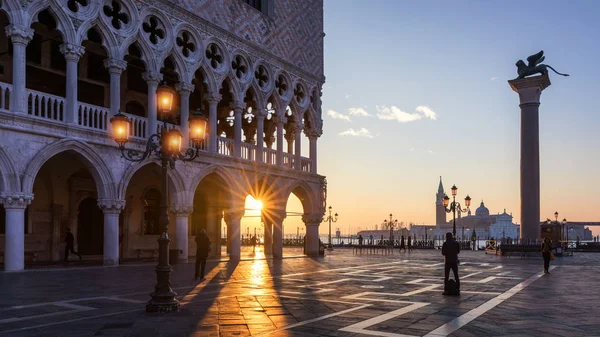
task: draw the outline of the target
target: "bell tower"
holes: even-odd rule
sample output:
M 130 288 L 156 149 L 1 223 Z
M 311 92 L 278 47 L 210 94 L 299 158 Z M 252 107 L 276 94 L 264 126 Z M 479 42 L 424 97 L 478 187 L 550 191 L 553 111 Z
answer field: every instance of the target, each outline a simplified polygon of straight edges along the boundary
M 436 194 L 436 225 L 446 224 L 446 211 L 443 205 L 443 199 L 446 194 L 445 194 L 442 182 L 442 178 L 440 175 L 440 180 L 437 193 Z

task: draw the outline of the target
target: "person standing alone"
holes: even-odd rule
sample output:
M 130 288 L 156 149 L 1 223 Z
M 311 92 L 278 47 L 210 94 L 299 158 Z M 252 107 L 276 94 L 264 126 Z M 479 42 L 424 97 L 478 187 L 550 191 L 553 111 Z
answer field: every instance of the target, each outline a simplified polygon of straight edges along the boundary
M 549 266 L 551 258 L 552 244 L 552 242 L 550 238 L 546 237 L 543 242 L 542 245 L 541 249 L 544 262 L 544 274 L 549 274 Z
M 64 260 L 66 262 L 68 262 L 68 260 L 69 252 L 78 256 L 80 261 L 82 258 L 81 254 L 80 254 L 74 250 L 74 236 L 71 231 L 68 227 L 66 231 L 65 244 L 66 242 Z
M 444 281 L 446 286 L 449 280 L 449 273 L 451 269 L 453 271 L 454 277 L 456 284 L 456 294 L 460 296 L 460 283 L 458 273 L 458 255 L 460 252 L 460 247 L 458 243 L 453 239 L 452 233 L 446 233 L 446 240 L 442 247 L 442 253 L 445 257 L 445 276 Z M 447 289 L 446 291 L 443 293 L 447 293 Z
M 201 282 L 205 280 L 204 276 L 205 272 L 206 261 L 210 250 L 210 246 L 211 242 L 207 235 L 206 229 L 202 229 L 200 233 L 195 237 L 196 247 L 195 278 Z

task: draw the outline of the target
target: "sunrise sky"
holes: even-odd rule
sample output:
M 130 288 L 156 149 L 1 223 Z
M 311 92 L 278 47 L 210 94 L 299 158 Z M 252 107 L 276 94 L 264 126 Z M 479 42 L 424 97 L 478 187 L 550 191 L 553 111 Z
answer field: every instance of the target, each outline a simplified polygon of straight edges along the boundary
M 325 74 L 327 79 L 323 92 L 324 133 L 319 142 L 319 173 L 328 177 L 328 202 L 341 217 L 333 227 L 340 227 L 342 232 L 375 227 L 391 213 L 400 221 L 431 224 L 435 222 L 434 201 L 440 175 L 448 192 L 453 183 L 458 186 L 458 197 L 462 200 L 467 193 L 473 198 L 474 210 L 482 199 L 493 214 L 507 210 L 520 224 L 519 193 L 519 140 L 520 114 L 518 97 L 506 82 L 516 77 L 515 62 L 543 49 L 546 56 L 545 63 L 570 76 L 549 75 L 553 84 L 541 95 L 540 117 L 541 219 L 552 217 L 555 210 L 571 221 L 600 221 L 598 196 L 600 157 L 598 149 L 600 117 L 597 101 L 600 90 L 600 69 L 598 65 L 600 21 L 596 18 L 600 10 L 600 1 L 495 1 L 408 1 L 386 0 L 363 1 L 325 0 Z M 302 224 L 299 218 L 287 217 L 284 232 L 291 234 Z M 303 211 L 297 199 L 293 196 L 288 204 L 288 211 Z M 326 234 L 327 226 L 323 223 L 320 232 Z

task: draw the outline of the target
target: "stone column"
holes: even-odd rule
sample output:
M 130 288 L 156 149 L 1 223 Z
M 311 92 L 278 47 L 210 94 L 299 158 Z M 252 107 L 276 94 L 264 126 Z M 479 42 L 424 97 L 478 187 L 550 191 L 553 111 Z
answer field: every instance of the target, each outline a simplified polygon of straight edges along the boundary
M 65 118 L 66 123 L 78 124 L 78 79 L 78 63 L 81 57 L 85 53 L 85 48 L 81 46 L 69 43 L 63 43 L 60 47 L 60 52 L 64 55 L 66 62 L 66 95 Z
M 262 211 L 261 218 L 264 225 L 264 251 L 265 255 L 268 255 L 273 253 L 273 228 L 271 220 L 267 218 L 266 213 Z
M 509 84 L 513 90 L 519 94 L 521 113 L 521 140 L 520 185 L 521 207 L 521 238 L 527 240 L 535 240 L 540 238 L 540 176 L 539 153 L 539 112 L 540 98 L 542 91 L 551 84 L 547 75 L 543 75 L 521 79 L 509 80 Z
M 302 170 L 301 155 L 302 132 L 302 124 L 298 123 L 297 123 L 295 131 L 295 148 L 294 155 L 295 153 L 294 168 L 297 170 Z
M 111 115 L 115 115 L 120 112 L 121 106 L 121 91 L 120 87 L 121 81 L 121 75 L 124 70 L 126 70 L 127 65 L 126 61 L 113 58 L 109 58 L 104 60 L 105 69 L 106 67 L 110 74 L 110 107 Z M 110 123 L 108 123 L 108 127 L 110 127 Z
M 104 217 L 104 238 L 103 255 L 104 265 L 110 266 L 119 264 L 119 216 L 125 205 L 125 200 L 111 199 L 98 199 L 98 207 L 103 211 Z
M 176 85 L 176 89 L 180 95 L 180 130 L 183 136 L 183 144 L 182 149 L 186 149 L 190 147 L 189 128 L 189 121 L 188 123 L 189 115 L 189 102 L 190 94 L 194 91 L 195 87 L 193 84 L 180 82 Z
M 293 154 L 294 152 L 294 141 L 296 137 L 295 130 L 293 127 L 289 127 L 291 128 L 287 128 L 286 131 L 285 137 L 287 144 L 287 153 L 289 154 Z
M 193 210 L 193 206 L 181 205 L 171 205 L 171 212 L 175 215 L 176 223 L 176 243 L 175 248 L 179 249 L 179 261 L 183 262 L 187 262 L 189 254 L 189 242 L 188 244 L 189 236 L 189 217 Z
M 162 74 L 158 72 L 145 72 L 143 75 L 143 79 L 147 82 L 148 90 L 148 108 L 147 113 L 148 123 L 147 136 L 158 132 L 157 107 L 157 97 L 156 93 L 157 91 L 158 85 L 163 78 Z
M 26 81 L 26 47 L 33 37 L 34 35 L 34 30 L 30 28 L 11 24 L 5 28 L 6 35 L 12 40 L 13 48 L 13 71 L 12 75 L 13 88 L 10 99 L 10 108 L 13 112 L 24 113 L 28 112 L 27 102 Z
M 317 172 L 317 141 L 319 136 L 316 133 L 312 132 L 308 134 L 309 140 L 309 145 L 310 149 L 309 150 L 309 154 L 311 162 L 311 168 L 310 172 L 316 174 Z
M 234 102 L 231 106 L 234 112 L 234 156 L 239 158 L 241 157 L 242 129 L 242 115 L 245 104 L 238 102 Z
M 261 162 L 261 163 L 265 161 L 264 158 L 264 124 L 265 116 L 259 113 L 256 117 L 257 126 L 256 131 L 257 132 L 256 161 Z
M 274 258 L 281 259 L 283 256 L 283 221 L 286 216 L 284 209 L 283 211 L 276 211 L 269 223 L 273 225 L 273 249 L 272 253 Z
M 283 132 L 284 122 L 281 118 L 276 121 L 277 129 L 276 137 L 277 149 L 277 153 L 276 157 L 277 165 L 279 166 L 283 166 L 283 141 L 284 137 Z
M 241 251 L 240 230 L 241 219 L 244 213 L 242 212 L 231 211 L 233 212 L 227 212 L 225 216 L 228 223 L 231 228 L 230 233 L 231 231 L 230 242 L 230 260 L 239 260 L 241 255 Z
M 217 94 L 211 94 L 207 99 L 209 106 L 209 122 L 208 127 L 209 135 L 208 139 L 209 143 L 209 152 L 214 153 L 218 153 L 217 130 L 217 123 L 218 119 L 217 110 L 217 106 L 221 99 L 221 95 Z
M 20 271 L 24 269 L 24 225 L 24 213 L 27 207 L 31 202 L 34 196 L 29 196 L 17 194 L 5 197 L 3 203 L 5 210 L 5 239 L 4 262 L 4 268 L 6 272 Z
M 319 226 L 322 221 L 322 216 L 315 214 L 306 214 L 301 217 L 306 226 L 306 241 L 305 243 L 306 255 L 311 256 L 319 256 Z

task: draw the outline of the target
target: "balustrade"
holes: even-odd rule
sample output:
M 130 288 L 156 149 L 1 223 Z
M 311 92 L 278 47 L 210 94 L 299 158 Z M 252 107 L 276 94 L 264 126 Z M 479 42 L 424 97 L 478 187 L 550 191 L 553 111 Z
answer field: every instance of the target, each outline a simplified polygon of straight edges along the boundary
M 145 139 L 147 136 L 147 118 L 125 113 L 124 114 L 131 120 L 131 124 L 130 135 L 133 137 L 141 139 Z
M 284 167 L 290 168 L 294 168 L 294 164 L 295 158 L 293 153 L 283 153 L 283 163 Z
M 83 103 L 79 103 L 78 112 L 78 125 L 88 128 L 92 129 L 101 130 L 107 130 L 108 119 L 110 114 L 109 109 L 88 104 Z
M 12 85 L 0 82 L 0 110 L 4 110 L 9 111 L 10 109 L 10 98 L 12 91 Z
M 65 105 L 65 98 L 60 97 L 49 94 L 27 89 L 28 114 L 35 117 L 63 122 L 65 121 L 64 115 Z
M 218 149 L 218 153 L 222 155 L 229 156 L 233 156 L 234 140 L 229 138 L 219 136 L 218 138 L 217 136 Z
M 311 172 L 311 167 L 312 163 L 310 159 L 310 158 L 301 157 L 301 170 L 307 172 Z
M 256 151 L 256 145 L 249 143 L 245 143 L 245 142 L 241 144 L 241 158 L 243 159 L 250 160 L 254 160 Z

